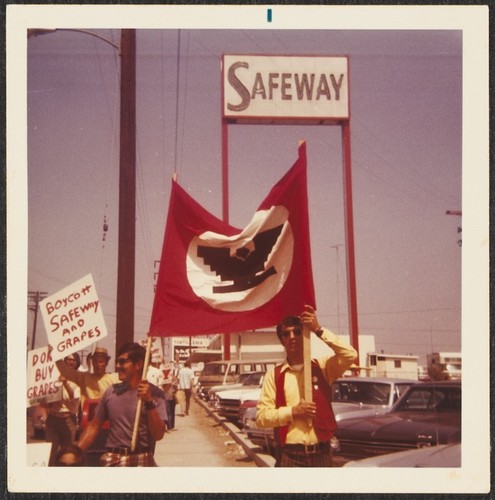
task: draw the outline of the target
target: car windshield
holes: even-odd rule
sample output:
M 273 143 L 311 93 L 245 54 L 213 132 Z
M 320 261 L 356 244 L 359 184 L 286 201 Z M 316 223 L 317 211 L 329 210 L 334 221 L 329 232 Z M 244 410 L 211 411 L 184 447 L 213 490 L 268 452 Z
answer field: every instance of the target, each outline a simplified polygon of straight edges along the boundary
M 225 373 L 226 369 L 226 365 L 224 364 L 206 364 L 204 368 L 202 374 L 205 375 L 222 375 Z
M 250 378 L 251 374 L 249 373 L 244 373 L 240 375 L 239 376 L 234 383 L 236 383 L 245 385 L 249 383 Z
M 385 405 L 389 402 L 391 386 L 385 383 L 358 381 L 336 381 L 332 386 L 332 401 L 339 402 L 348 402 L 379 405 Z
M 248 377 L 244 382 L 245 385 L 259 385 L 261 382 L 264 373 L 262 372 L 253 372 L 255 373 L 250 373 Z
M 461 394 L 460 387 L 443 388 L 425 387 L 423 388 L 414 388 L 404 396 L 397 405 L 396 411 L 426 411 L 449 412 L 461 413 Z

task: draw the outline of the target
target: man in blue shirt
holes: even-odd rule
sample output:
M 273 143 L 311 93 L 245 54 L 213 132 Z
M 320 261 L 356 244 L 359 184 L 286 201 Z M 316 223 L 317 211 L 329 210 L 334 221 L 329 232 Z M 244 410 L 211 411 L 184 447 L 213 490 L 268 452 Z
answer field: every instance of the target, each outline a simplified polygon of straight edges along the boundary
M 63 453 L 59 458 L 61 465 L 73 465 L 80 461 L 81 457 L 94 441 L 103 425 L 108 419 L 109 425 L 109 431 L 105 446 L 107 451 L 100 457 L 100 466 L 156 466 L 153 456 L 156 441 L 161 440 L 165 432 L 167 416 L 163 392 L 158 388 L 143 378 L 143 369 L 145 354 L 145 348 L 136 343 L 128 343 L 119 350 L 116 361 L 116 370 L 121 382 L 113 385 L 106 390 L 95 411 L 95 416 L 83 433 L 71 453 Z M 132 439 L 138 399 L 142 401 L 137 440 L 135 448 L 131 449 Z

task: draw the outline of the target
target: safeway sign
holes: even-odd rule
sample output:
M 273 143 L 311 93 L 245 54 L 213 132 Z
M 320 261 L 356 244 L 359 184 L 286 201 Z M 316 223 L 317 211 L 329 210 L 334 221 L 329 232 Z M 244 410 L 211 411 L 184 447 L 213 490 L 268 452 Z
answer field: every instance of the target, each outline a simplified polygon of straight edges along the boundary
M 292 121 L 338 122 L 349 118 L 349 89 L 348 58 L 344 56 L 271 56 L 249 55 L 223 55 L 223 118 L 242 121 L 261 122 L 269 120 L 285 122 Z

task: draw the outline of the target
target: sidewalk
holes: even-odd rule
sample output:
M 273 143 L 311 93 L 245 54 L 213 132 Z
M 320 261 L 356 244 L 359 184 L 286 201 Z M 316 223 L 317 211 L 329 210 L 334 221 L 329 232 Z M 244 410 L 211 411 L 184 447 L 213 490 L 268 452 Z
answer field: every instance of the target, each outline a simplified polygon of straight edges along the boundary
M 270 467 L 273 457 L 266 455 L 261 455 L 257 453 L 260 449 L 254 446 L 237 427 L 221 418 L 211 411 L 201 400 L 197 400 L 193 397 L 191 401 L 189 416 L 181 416 L 177 412 L 175 421 L 175 430 L 166 433 L 162 440 L 156 443 L 155 460 L 159 467 L 198 467 L 202 466 L 209 467 L 219 467 L 232 466 L 234 461 L 240 466 L 253 466 L 252 462 L 249 464 L 234 457 L 238 446 L 242 446 L 243 452 L 258 466 Z M 224 439 L 218 439 L 219 432 Z M 180 406 L 177 406 L 177 411 L 180 412 Z

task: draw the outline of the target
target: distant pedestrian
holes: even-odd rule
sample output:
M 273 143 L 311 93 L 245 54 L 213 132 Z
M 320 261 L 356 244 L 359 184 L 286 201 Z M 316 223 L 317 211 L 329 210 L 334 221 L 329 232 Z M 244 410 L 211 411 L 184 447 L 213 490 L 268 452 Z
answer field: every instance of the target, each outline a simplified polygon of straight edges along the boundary
M 190 402 L 194 381 L 194 373 L 192 369 L 189 361 L 186 361 L 183 368 L 180 369 L 178 374 L 179 386 L 179 390 L 184 391 L 185 401 L 181 402 L 181 410 L 183 414 L 187 416 L 189 414 Z
M 298 316 L 290 316 L 283 319 L 277 326 L 277 335 L 285 350 L 286 356 L 285 362 L 268 371 L 264 379 L 260 399 L 257 405 L 256 425 L 263 428 L 274 427 L 277 442 L 276 467 L 332 467 L 332 457 L 330 443 L 335 427 L 335 420 L 331 405 L 331 383 L 343 374 L 357 358 L 356 350 L 327 329 L 321 328 L 313 307 L 305 305 L 305 310 Z M 334 351 L 334 355 L 328 355 L 312 362 L 311 369 L 313 392 L 313 402 L 305 401 L 300 391 L 304 384 L 303 328 L 305 326 L 313 332 Z
M 68 449 L 66 453 L 62 453 L 59 460 L 62 465 L 82 465 L 84 452 L 88 450 L 97 437 L 104 423 L 109 421 L 109 431 L 105 445 L 106 451 L 100 458 L 100 466 L 156 466 L 153 455 L 156 441 L 161 440 L 165 432 L 167 416 L 163 392 L 143 378 L 143 368 L 146 349 L 137 343 L 128 343 L 119 350 L 116 366 L 119 378 L 121 382 L 112 386 L 106 390 L 96 408 L 94 417 L 82 434 L 76 446 Z M 139 398 L 142 402 L 136 446 L 133 450 L 132 443 L 134 425 Z
M 178 388 L 178 380 L 174 373 L 173 363 L 170 363 L 168 367 L 164 364 L 162 365 L 163 373 L 166 373 L 163 386 L 163 391 L 165 395 L 165 399 L 167 408 L 167 414 L 168 418 L 167 423 L 167 430 L 175 430 L 175 418 L 176 400 L 176 396 Z

